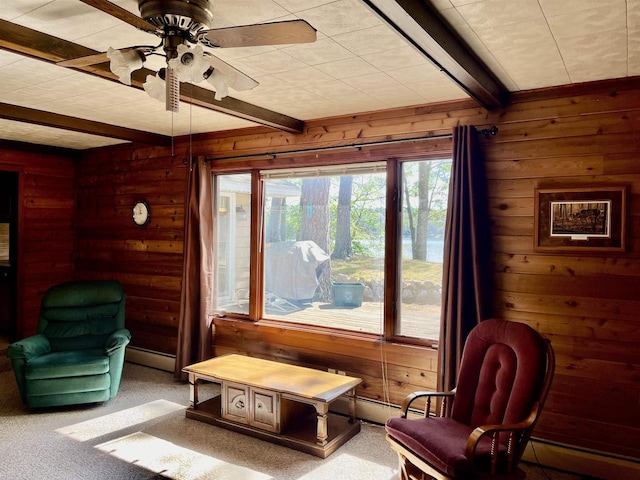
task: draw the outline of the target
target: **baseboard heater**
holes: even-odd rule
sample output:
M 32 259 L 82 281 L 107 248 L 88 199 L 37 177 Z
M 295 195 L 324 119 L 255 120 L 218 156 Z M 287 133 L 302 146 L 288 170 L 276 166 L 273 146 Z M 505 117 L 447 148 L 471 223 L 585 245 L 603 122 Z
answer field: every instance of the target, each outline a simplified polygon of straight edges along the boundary
M 127 347 L 125 356 L 125 360 L 128 362 L 166 371 L 170 372 L 174 372 L 175 366 L 175 356 L 162 353 L 137 347 Z
M 542 439 L 532 438 L 523 456 L 524 461 L 535 464 L 608 480 L 617 480 L 625 478 L 640 478 L 640 460 L 610 454 L 594 450 L 582 449 L 578 447 L 552 442 Z M 400 414 L 400 408 L 380 401 L 357 397 L 357 415 L 362 421 L 383 425 L 389 417 Z M 175 364 L 175 356 L 135 347 L 128 347 L 126 353 L 126 361 L 170 372 L 174 372 Z M 348 404 L 346 400 L 339 399 L 331 405 L 331 410 L 343 414 L 348 414 Z

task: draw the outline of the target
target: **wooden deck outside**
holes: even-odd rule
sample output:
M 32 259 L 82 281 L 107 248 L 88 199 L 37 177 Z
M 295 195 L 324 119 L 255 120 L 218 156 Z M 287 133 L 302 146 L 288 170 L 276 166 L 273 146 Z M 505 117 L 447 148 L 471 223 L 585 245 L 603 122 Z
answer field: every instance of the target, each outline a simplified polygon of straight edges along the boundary
M 271 319 L 350 330 L 369 333 L 380 334 L 383 327 L 383 304 L 379 302 L 363 302 L 361 307 L 337 307 L 332 304 L 320 302 L 302 304 L 299 310 L 286 313 L 285 307 L 268 308 L 265 317 Z M 401 334 L 405 336 L 438 340 L 440 328 L 440 305 L 421 305 L 409 304 L 402 307 Z

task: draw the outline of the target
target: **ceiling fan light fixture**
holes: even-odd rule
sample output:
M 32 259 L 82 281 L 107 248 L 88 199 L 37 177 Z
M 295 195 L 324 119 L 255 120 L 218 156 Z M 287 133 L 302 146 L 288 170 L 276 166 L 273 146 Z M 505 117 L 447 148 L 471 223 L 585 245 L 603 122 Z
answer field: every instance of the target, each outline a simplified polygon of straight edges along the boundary
M 122 51 L 108 47 L 107 56 L 110 61 L 110 68 L 111 72 L 118 76 L 120 82 L 126 85 L 131 85 L 131 75 L 133 71 L 140 69 L 143 65 L 145 59 L 144 55 L 135 49 L 127 51 Z
M 210 66 L 204 54 L 204 50 L 199 44 L 190 49 L 187 45 L 182 44 L 177 46 L 177 57 L 173 58 L 168 61 L 168 66 L 172 68 L 177 77 L 181 82 L 198 83 L 204 79 L 204 74 Z
M 207 82 L 215 89 L 215 99 L 219 101 L 228 96 L 228 91 L 229 87 L 234 85 L 235 79 L 235 74 L 226 75 L 220 72 L 219 70 L 211 68 L 211 72 L 206 77 Z
M 163 68 L 155 75 L 147 75 L 146 80 L 143 85 L 143 89 L 146 91 L 149 96 L 161 102 L 166 102 L 166 87 L 165 80 L 161 78 Z

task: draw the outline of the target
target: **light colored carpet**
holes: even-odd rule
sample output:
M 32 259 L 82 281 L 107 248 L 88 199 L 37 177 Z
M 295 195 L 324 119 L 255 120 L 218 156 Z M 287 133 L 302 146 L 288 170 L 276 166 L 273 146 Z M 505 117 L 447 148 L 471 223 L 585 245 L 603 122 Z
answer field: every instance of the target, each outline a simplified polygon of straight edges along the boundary
M 174 381 L 171 374 L 127 362 L 119 395 L 110 401 L 98 405 L 29 411 L 20 401 L 12 371 L 0 370 L 0 478 L 70 480 L 162 479 L 279 480 L 390 480 L 398 478 L 396 457 L 385 440 L 384 427 L 364 423 L 361 432 L 325 460 L 250 437 L 186 418 L 184 413 L 188 402 L 188 385 Z M 564 473 L 545 471 L 535 466 L 527 466 L 529 479 L 573 480 L 579 478 Z

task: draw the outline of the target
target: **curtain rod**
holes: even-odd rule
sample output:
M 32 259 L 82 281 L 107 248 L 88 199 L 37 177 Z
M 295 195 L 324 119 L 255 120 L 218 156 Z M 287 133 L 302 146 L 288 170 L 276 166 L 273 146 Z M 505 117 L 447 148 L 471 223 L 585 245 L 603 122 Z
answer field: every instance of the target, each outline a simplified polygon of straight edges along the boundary
M 453 134 L 449 133 L 404 139 L 397 139 L 341 145 L 303 149 L 290 150 L 279 152 L 270 152 L 242 155 L 211 158 L 206 158 L 205 162 L 224 160 L 244 159 L 258 157 L 270 157 L 275 160 L 278 155 L 288 155 L 302 153 L 310 153 L 349 148 L 355 148 L 359 150 L 363 147 L 383 145 L 399 143 L 403 143 L 444 138 L 451 138 Z M 476 131 L 479 135 L 483 135 L 487 138 L 490 136 L 495 136 L 498 132 L 498 128 L 494 125 L 492 127 Z

